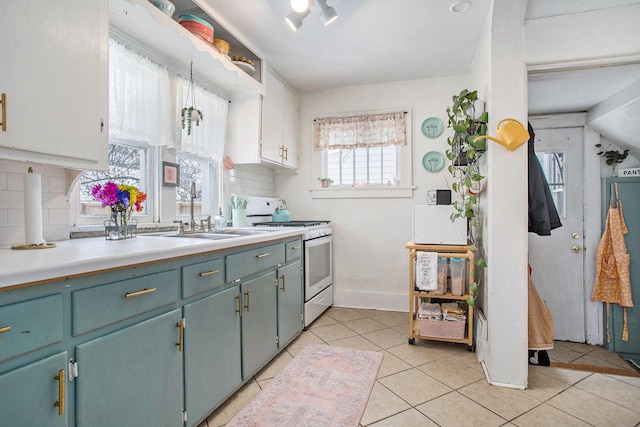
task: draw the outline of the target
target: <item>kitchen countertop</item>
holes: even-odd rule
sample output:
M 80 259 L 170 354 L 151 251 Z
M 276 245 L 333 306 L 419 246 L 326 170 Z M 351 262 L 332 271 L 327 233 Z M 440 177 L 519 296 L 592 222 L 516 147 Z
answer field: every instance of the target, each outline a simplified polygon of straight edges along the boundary
M 305 233 L 302 227 L 286 227 L 285 231 L 279 228 L 275 231 L 270 230 L 264 233 L 218 240 L 211 240 L 199 238 L 165 237 L 140 234 L 137 238 L 115 241 L 107 241 L 104 237 L 76 239 L 54 242 L 57 246 L 51 249 L 13 250 L 8 246 L 0 247 L 0 292 L 19 287 L 40 284 L 62 278 L 122 267 L 208 252 L 234 248 L 297 236 Z

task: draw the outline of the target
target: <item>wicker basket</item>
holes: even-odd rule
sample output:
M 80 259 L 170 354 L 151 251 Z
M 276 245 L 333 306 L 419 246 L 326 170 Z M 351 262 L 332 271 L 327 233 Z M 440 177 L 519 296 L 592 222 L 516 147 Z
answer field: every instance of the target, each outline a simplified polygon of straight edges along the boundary
M 466 322 L 447 321 L 424 319 L 418 319 L 419 327 L 419 332 L 421 336 L 428 337 L 454 339 L 464 339 L 466 326 Z

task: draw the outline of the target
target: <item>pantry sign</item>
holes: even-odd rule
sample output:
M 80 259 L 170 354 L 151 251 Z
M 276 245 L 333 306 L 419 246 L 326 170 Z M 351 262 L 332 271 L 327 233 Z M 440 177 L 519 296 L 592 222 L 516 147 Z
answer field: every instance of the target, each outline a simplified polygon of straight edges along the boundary
M 628 168 L 626 169 L 619 169 L 618 172 L 618 176 L 621 177 L 640 177 L 640 168 Z

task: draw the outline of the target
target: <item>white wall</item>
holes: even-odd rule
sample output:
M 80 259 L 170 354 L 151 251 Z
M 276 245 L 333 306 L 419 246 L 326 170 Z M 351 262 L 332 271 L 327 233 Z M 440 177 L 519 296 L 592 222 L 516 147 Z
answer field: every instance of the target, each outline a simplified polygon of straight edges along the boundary
M 437 150 L 443 154 L 448 146 L 446 140 L 451 131 L 447 128 L 437 139 L 428 139 L 421 133 L 421 124 L 427 117 L 438 116 L 446 126 L 446 107 L 452 103 L 451 97 L 467 87 L 467 76 L 446 78 L 359 86 L 301 94 L 300 102 L 300 135 L 298 153 L 298 171 L 296 175 L 276 174 L 276 194 L 285 199 L 293 218 L 312 219 L 327 219 L 332 221 L 334 236 L 334 292 L 336 305 L 376 309 L 408 311 L 408 251 L 405 246 L 412 236 L 412 205 L 426 203 L 426 190 L 450 188 L 451 178 L 446 168 L 435 174 L 427 172 L 422 166 L 422 158 L 428 151 Z M 415 188 L 412 198 L 340 199 L 312 199 L 310 192 L 312 182 L 316 179 L 311 170 L 312 158 L 312 115 L 380 110 L 411 107 L 413 119 L 412 129 L 413 141 L 413 181 Z

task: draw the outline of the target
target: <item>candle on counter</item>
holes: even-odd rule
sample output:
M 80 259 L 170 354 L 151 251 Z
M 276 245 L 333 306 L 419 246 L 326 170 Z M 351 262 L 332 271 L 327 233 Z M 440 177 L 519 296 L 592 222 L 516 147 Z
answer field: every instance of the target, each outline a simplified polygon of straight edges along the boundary
M 30 167 L 28 173 L 24 174 L 24 204 L 25 226 L 25 243 L 28 245 L 41 245 L 46 243 L 43 237 L 42 210 L 41 175 L 34 173 Z

